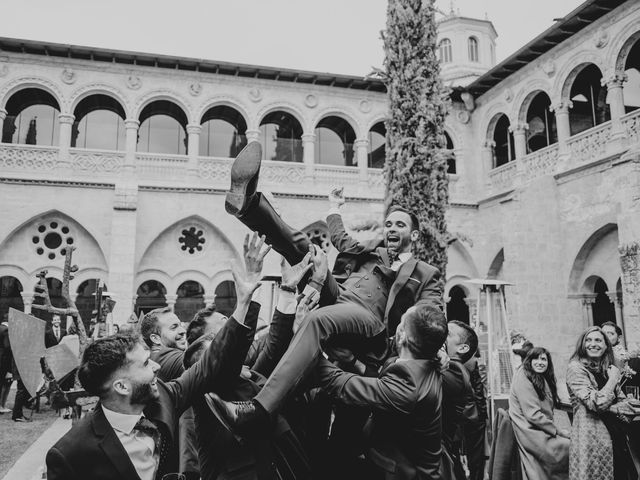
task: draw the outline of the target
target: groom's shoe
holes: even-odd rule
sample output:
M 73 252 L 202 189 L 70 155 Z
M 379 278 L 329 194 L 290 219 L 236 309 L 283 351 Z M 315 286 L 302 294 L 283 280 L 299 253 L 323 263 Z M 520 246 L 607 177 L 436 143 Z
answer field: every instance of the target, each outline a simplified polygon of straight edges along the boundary
M 231 184 L 230 189 L 226 195 L 225 208 L 227 212 L 235 216 L 242 216 L 256 192 L 262 157 L 261 144 L 256 141 L 252 141 L 238 154 L 231 169 Z
M 224 427 L 239 441 L 243 440 L 239 434 L 246 433 L 252 426 L 256 427 L 263 423 L 264 420 L 268 420 L 267 414 L 252 401 L 239 401 L 229 402 L 222 400 L 219 396 L 214 393 L 207 393 L 205 396 L 206 403 L 211 411 Z

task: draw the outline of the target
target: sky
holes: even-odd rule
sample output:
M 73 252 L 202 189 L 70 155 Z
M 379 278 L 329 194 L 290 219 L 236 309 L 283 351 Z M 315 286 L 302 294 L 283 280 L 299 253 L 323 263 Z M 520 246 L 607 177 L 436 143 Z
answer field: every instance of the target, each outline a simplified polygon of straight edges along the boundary
M 383 67 L 383 50 L 379 32 L 385 27 L 387 0 L 100 0 L 0 0 L 0 36 L 159 54 L 287 68 L 363 76 L 369 74 L 373 67 Z M 553 24 L 553 19 L 564 16 L 581 4 L 582 0 L 436 0 L 436 6 L 447 13 L 452 7 L 461 15 L 492 20 L 498 34 L 496 53 L 498 63 Z

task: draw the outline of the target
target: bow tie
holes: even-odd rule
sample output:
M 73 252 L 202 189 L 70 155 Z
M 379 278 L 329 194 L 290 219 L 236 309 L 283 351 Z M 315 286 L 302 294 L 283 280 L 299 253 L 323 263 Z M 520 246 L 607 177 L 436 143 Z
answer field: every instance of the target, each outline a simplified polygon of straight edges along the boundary
M 390 264 L 392 264 L 399 259 L 399 253 L 394 249 L 387 249 L 388 256 L 389 258 Z

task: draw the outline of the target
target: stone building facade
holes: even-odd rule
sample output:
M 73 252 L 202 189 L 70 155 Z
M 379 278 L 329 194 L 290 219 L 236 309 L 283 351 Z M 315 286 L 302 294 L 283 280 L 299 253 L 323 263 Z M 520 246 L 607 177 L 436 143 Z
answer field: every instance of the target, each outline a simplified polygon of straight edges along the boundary
M 238 259 L 246 229 L 223 210 L 232 156 L 249 140 L 261 140 L 265 154 L 260 183 L 289 223 L 326 245 L 326 233 L 321 223 L 327 206 L 326 195 L 332 186 L 345 185 L 345 220 L 354 231 L 381 219 L 384 188 L 382 170 L 387 102 L 383 83 L 361 78 L 0 38 L 0 190 L 2 221 L 0 225 L 0 307 L 4 314 L 10 306 L 31 310 L 36 273 L 46 268 L 53 292 L 59 286 L 65 246 L 76 245 L 74 260 L 80 267 L 71 284 L 85 315 L 90 311 L 95 278 L 104 283 L 117 302 L 114 318 L 121 323 L 134 311 L 170 304 L 186 320 L 197 307 L 214 299 L 225 310 L 234 301 L 228 260 Z M 587 325 L 611 319 L 623 327 L 628 344 L 640 343 L 640 23 L 640 3 L 632 1 L 589 0 L 488 72 L 444 67 L 466 82 L 452 81 L 452 109 L 446 123 L 446 144 L 451 151 L 449 229 L 458 238 L 450 245 L 445 294 L 450 316 L 467 320 L 477 316 L 477 288 L 468 279 L 493 277 L 514 284 L 505 290 L 510 325 L 553 352 L 561 376 L 578 333 Z M 492 66 L 494 31 L 489 22 L 459 18 L 464 28 L 472 28 L 485 69 Z M 469 63 L 474 49 L 451 49 L 451 62 Z M 278 258 L 270 254 L 266 273 L 278 273 Z

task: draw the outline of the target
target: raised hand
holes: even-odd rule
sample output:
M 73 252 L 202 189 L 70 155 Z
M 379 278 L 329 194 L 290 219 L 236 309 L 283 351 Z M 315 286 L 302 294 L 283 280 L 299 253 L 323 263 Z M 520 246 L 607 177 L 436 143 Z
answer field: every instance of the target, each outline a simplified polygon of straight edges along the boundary
M 312 257 L 313 271 L 311 282 L 317 282 L 321 286 L 323 285 L 327 276 L 328 272 L 328 260 L 326 255 L 322 249 L 312 244 L 310 247 L 310 252 L 314 256 Z
M 309 295 L 301 296 L 296 309 L 296 313 L 292 330 L 295 335 L 306 319 L 309 312 L 313 310 L 317 307 L 320 295 L 314 291 Z
M 332 189 L 328 196 L 329 201 L 332 208 L 339 208 L 345 204 L 345 198 L 343 194 L 344 190 L 344 187 L 341 187 Z
M 305 275 L 314 265 L 310 261 L 313 253 L 311 250 L 303 259 L 301 262 L 293 266 L 289 266 L 283 257 L 281 263 L 281 278 L 282 276 L 281 285 L 287 289 L 291 289 L 295 290 L 297 286 Z
M 265 251 L 261 251 L 263 246 L 265 245 L 265 235 L 258 237 L 258 233 L 254 232 L 251 237 L 247 234 L 244 241 L 244 257 L 247 275 L 250 275 L 252 279 L 257 281 L 261 276 L 264 258 L 271 249 L 271 245 L 266 245 Z

